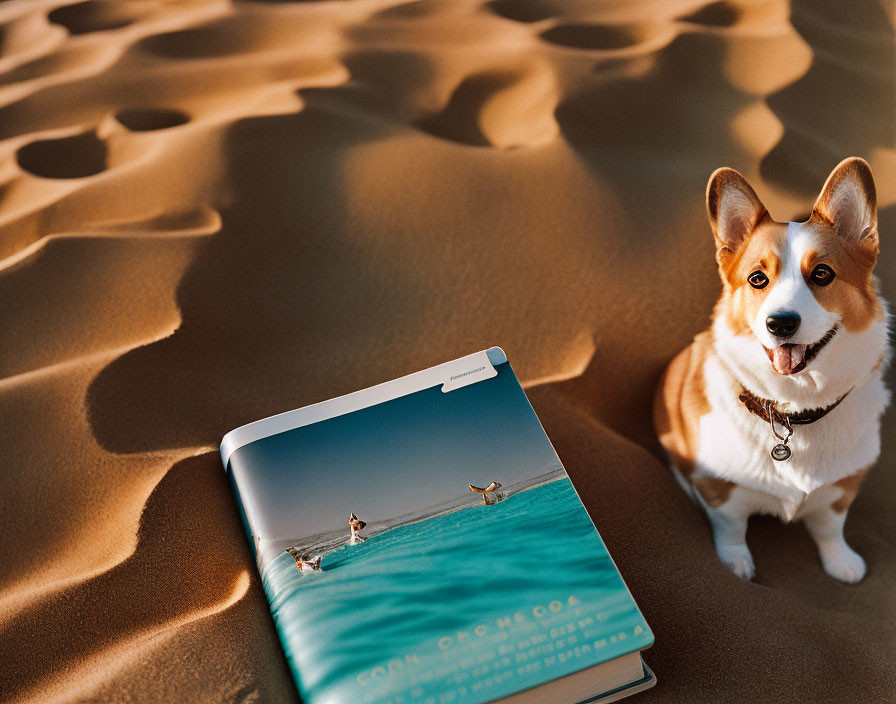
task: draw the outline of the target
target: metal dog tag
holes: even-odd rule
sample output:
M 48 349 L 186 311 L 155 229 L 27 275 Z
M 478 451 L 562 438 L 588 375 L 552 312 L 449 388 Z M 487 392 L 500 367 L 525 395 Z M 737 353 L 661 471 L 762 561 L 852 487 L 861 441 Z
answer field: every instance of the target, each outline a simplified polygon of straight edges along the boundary
M 782 414 L 776 410 L 772 401 L 767 401 L 765 408 L 772 432 L 777 439 L 781 441 L 773 447 L 770 453 L 773 460 L 778 461 L 783 461 L 787 460 L 791 457 L 792 453 L 787 444 L 793 432 L 791 422 L 787 414 Z M 785 430 L 786 434 L 779 433 L 775 424 L 776 418 Z
M 773 447 L 770 453 L 772 458 L 777 461 L 783 461 L 787 460 L 791 457 L 792 453 L 789 447 L 785 444 L 779 443 Z

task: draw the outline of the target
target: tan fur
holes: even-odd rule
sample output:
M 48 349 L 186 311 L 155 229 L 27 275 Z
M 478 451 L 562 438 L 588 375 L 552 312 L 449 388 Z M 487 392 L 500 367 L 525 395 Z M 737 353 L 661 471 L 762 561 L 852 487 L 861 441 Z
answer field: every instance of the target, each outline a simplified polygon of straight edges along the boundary
M 741 240 L 732 241 L 721 237 L 719 233 L 719 212 L 721 196 L 726 189 L 734 187 L 741 191 L 747 199 L 753 202 L 756 207 L 751 219 L 745 224 L 745 234 L 753 230 L 763 219 L 768 214 L 752 188 L 746 181 L 741 174 L 729 168 L 722 168 L 715 171 L 708 182 L 706 194 L 707 209 L 716 241 L 717 252 L 716 257 L 721 271 L 728 265 L 728 260 L 734 255 L 741 244 Z
M 782 251 L 785 245 L 787 236 L 787 225 L 773 220 L 767 215 L 757 226 L 753 233 L 742 247 L 726 260 L 726 264 L 720 270 L 724 285 L 724 291 L 717 307 L 717 313 L 724 315 L 729 326 L 736 334 L 746 334 L 750 332 L 748 321 L 754 319 L 781 270 Z M 758 270 L 763 271 L 769 279 L 769 284 L 764 289 L 756 289 L 749 285 L 747 280 L 751 273 Z
M 677 469 L 686 476 L 693 472 L 698 440 L 699 418 L 712 410 L 704 392 L 703 364 L 712 350 L 711 331 L 705 331 L 696 337 L 692 344 L 676 356 L 665 372 L 658 386 L 654 401 L 654 422 L 661 442 L 669 453 Z
M 877 229 L 877 202 L 876 189 L 870 169 L 864 161 L 854 158 L 843 161 L 829 176 L 813 208 L 812 214 L 807 224 L 823 241 L 823 251 L 816 253 L 819 259 L 813 263 L 804 261 L 804 272 L 808 273 L 819 262 L 829 263 L 838 276 L 831 285 L 815 291 L 816 298 L 825 309 L 842 315 L 844 327 L 849 331 L 862 331 L 869 324 L 883 315 L 872 273 L 879 253 L 879 235 Z M 832 201 L 837 188 L 846 178 L 859 182 L 871 216 L 871 221 L 867 230 L 861 233 L 837 232 L 836 213 Z
M 693 479 L 692 484 L 709 507 L 716 507 L 722 505 L 728 501 L 732 491 L 738 486 L 733 482 L 709 476 Z
M 834 270 L 836 276 L 833 282 L 825 287 L 812 287 L 817 301 L 827 310 L 841 315 L 844 328 L 851 332 L 861 332 L 884 314 L 877 293 L 872 273 L 878 254 L 878 237 L 872 237 L 855 244 L 844 244 L 832 226 L 816 212 L 812 216 L 807 224 L 823 242 L 818 251 L 808 253 L 801 265 L 804 276 L 808 277 L 818 264 L 826 264 Z
M 866 468 L 858 472 L 842 479 L 833 484 L 843 491 L 842 495 L 831 504 L 831 508 L 838 513 L 842 513 L 847 510 L 857 495 L 860 486 L 867 473 L 869 468 Z

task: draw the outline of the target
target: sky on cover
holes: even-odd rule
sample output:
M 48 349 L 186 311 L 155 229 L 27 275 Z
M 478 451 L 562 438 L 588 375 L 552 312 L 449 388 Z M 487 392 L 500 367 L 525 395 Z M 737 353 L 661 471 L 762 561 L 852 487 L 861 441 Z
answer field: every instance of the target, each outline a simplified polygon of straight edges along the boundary
M 259 440 L 235 451 L 231 463 L 255 533 L 266 539 L 298 538 L 345 527 L 350 512 L 371 523 L 421 510 L 470 493 L 467 484 L 483 486 L 494 480 L 508 486 L 541 475 L 560 464 L 509 364 L 497 365 L 498 376 L 446 393 L 436 386 L 375 406 Z

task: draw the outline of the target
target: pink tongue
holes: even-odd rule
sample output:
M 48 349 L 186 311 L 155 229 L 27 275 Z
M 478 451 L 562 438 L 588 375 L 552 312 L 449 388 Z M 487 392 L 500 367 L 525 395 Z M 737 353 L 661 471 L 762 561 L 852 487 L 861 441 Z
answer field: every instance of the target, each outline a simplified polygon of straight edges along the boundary
M 773 348 L 773 365 L 778 372 L 782 374 L 790 374 L 804 359 L 807 345 L 782 345 Z

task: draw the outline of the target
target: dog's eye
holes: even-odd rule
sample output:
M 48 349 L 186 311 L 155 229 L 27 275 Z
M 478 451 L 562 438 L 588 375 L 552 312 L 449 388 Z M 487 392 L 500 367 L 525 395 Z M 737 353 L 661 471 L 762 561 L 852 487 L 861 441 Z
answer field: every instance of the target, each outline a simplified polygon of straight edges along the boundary
M 758 270 L 751 273 L 748 278 L 748 282 L 754 289 L 761 289 L 766 287 L 769 282 L 768 277 L 761 271 Z
M 828 265 L 820 264 L 812 270 L 810 277 L 812 282 L 820 286 L 825 286 L 831 283 L 835 277 L 835 273 Z

